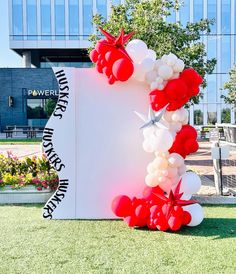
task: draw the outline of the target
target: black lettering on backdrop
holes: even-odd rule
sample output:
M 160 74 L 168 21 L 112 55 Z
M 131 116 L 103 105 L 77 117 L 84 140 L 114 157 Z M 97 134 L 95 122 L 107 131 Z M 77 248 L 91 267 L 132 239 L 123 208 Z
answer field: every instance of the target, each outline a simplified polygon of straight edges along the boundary
M 65 100 L 69 98 L 69 93 L 63 91 L 69 91 L 68 81 L 65 74 L 64 70 L 60 70 L 56 72 L 55 71 L 55 76 L 56 76 L 58 81 L 60 92 L 58 101 L 55 109 L 53 114 L 54 116 L 60 118 L 58 119 L 62 119 L 63 115 L 64 112 L 66 111 L 68 103 L 68 100 Z
M 47 219 L 52 219 L 52 214 L 54 211 L 64 198 L 68 187 L 68 179 L 64 179 L 60 180 L 58 189 L 57 190 L 52 197 L 44 207 L 43 209 L 44 209 L 43 217 Z

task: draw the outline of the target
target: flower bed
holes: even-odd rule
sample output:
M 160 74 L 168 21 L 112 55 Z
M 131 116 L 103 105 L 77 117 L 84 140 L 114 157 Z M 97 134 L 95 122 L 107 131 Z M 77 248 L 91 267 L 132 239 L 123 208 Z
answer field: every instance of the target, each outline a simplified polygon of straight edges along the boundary
M 23 159 L 19 159 L 10 152 L 9 151 L 7 157 L 1 154 L 0 155 L 0 203 L 18 202 L 45 202 L 50 196 L 52 192 L 56 190 L 58 185 L 59 181 L 56 171 L 52 168 L 50 164 L 44 155 L 41 157 L 32 156 L 34 157 L 27 157 Z M 36 193 L 42 193 L 41 198 L 39 196 L 35 196 Z M 22 195 L 17 198 L 14 196 L 18 194 Z M 34 197 L 37 197 L 36 201 Z

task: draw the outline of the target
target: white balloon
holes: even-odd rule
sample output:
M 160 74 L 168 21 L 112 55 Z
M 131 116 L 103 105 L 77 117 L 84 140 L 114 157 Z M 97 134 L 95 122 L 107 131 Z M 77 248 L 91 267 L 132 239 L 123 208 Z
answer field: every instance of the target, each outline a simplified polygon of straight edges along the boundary
M 154 150 L 153 146 L 149 140 L 150 139 L 146 139 L 145 141 L 144 139 L 143 146 L 144 151 L 148 152 L 149 153 L 155 152 L 154 151 Z
M 199 176 L 196 173 L 192 172 L 187 172 L 181 176 L 182 180 L 180 190 L 180 192 L 183 192 L 187 194 L 192 194 L 196 193 L 200 190 L 201 186 L 201 180 Z
M 172 77 L 173 73 L 173 71 L 171 67 L 167 65 L 161 65 L 158 69 L 158 73 L 160 77 L 161 77 L 165 80 L 167 80 Z
M 183 165 L 184 165 L 184 158 L 179 154 L 175 153 L 171 153 L 168 159 L 168 160 L 170 167 L 179 167 Z
M 127 52 L 135 64 L 136 63 L 140 63 L 144 59 L 148 52 L 148 49 L 146 43 L 141 40 L 137 39 L 134 39 L 127 44 L 126 49 Z
M 144 58 L 142 62 L 141 63 L 141 64 L 143 71 L 148 72 L 153 70 L 154 68 L 154 61 L 150 58 Z
M 184 66 L 185 66 L 183 61 L 180 59 L 178 59 L 173 67 L 174 72 L 182 72 L 184 68 Z
M 155 61 L 154 69 L 158 71 L 159 67 L 164 64 L 162 62 L 159 58 L 158 60 Z
M 177 56 L 171 53 L 167 56 L 167 63 L 166 61 L 167 65 L 171 66 L 175 65 L 176 62 L 178 58 L 177 57 Z
M 159 183 L 159 185 L 165 192 L 169 193 L 173 186 L 173 185 L 170 179 L 166 178 L 164 181 Z
M 164 88 L 164 84 L 157 84 L 157 89 L 159 90 L 163 90 Z
M 168 59 L 168 55 L 164 54 L 161 58 L 161 63 L 162 61 L 165 65 L 167 63 Z
M 148 174 L 145 178 L 145 182 L 148 186 L 153 187 L 157 186 L 159 183 L 159 182 L 156 176 L 152 174 Z
M 147 127 L 143 129 L 143 134 L 145 138 L 148 138 L 156 132 L 156 127 L 154 126 L 149 126 L 151 127 Z
M 154 90 L 158 88 L 158 83 L 155 81 L 153 81 L 150 86 L 151 90 Z
M 141 65 L 142 64 L 138 64 L 134 63 L 134 72 L 132 76 L 135 79 L 141 82 L 145 81 L 145 77 L 146 73 Z
M 158 77 L 157 76 L 156 81 L 158 84 L 162 84 L 164 80 L 162 79 L 164 78 Z
M 148 49 L 147 54 L 146 58 L 147 57 L 148 57 L 152 59 L 154 62 L 156 59 L 156 52 L 154 50 L 150 49 Z
M 163 116 L 166 121 L 171 122 L 172 122 L 172 114 L 175 112 L 171 111 L 165 111 L 164 115 Z
M 168 165 L 168 163 L 167 159 L 159 156 L 155 158 L 153 162 L 153 163 L 157 169 L 167 169 Z
M 155 151 L 164 152 L 168 151 L 171 147 L 173 143 L 173 137 L 169 130 L 162 129 L 158 129 L 156 132 L 155 149 Z
M 187 169 L 185 165 L 184 164 L 178 168 L 178 173 L 180 176 L 184 174 L 185 172 L 186 174 Z
M 195 204 L 184 206 L 183 207 L 184 210 L 189 212 L 191 215 L 191 220 L 189 224 L 186 226 L 190 226 L 191 227 L 199 225 L 203 220 L 204 218 L 204 213 L 203 209 L 200 205 L 196 203 L 197 204 Z
M 191 194 L 182 193 L 184 194 L 181 196 L 182 201 L 183 200 L 190 200 L 192 196 Z
M 145 76 L 145 78 L 148 84 L 150 84 L 156 80 L 157 76 L 157 74 L 155 70 L 150 70 L 152 71 L 147 72 Z
M 147 168 L 147 172 L 150 174 L 154 173 L 157 169 L 155 165 L 154 166 L 153 162 L 152 162 L 148 164 Z
M 176 110 L 172 115 L 172 117 L 171 117 L 174 122 L 177 122 L 181 120 L 181 112 L 178 110 Z
M 168 167 L 167 172 L 168 170 L 168 177 L 172 178 L 178 175 L 178 171 L 176 167 Z
M 171 81 L 173 79 L 178 79 L 179 77 L 179 73 L 178 72 L 174 72 L 171 78 L 170 77 Z

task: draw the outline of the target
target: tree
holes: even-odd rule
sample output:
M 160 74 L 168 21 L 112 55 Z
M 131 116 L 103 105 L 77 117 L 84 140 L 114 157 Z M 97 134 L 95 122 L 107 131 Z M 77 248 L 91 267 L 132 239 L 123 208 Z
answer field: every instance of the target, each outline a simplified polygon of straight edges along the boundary
M 236 66 L 230 70 L 229 73 L 230 78 L 229 81 L 224 83 L 224 89 L 222 89 L 228 93 L 225 95 L 220 96 L 223 98 L 224 98 L 225 103 L 234 104 L 236 104 Z
M 55 99 L 51 99 L 51 98 L 47 100 L 45 106 L 45 111 L 48 119 L 50 117 L 54 110 L 57 102 Z
M 117 35 L 123 26 L 126 33 L 133 31 L 135 31 L 134 38 L 140 39 L 147 43 L 148 47 L 156 51 L 158 58 L 160 58 L 163 54 L 167 54 L 171 52 L 175 54 L 185 62 L 186 66 L 192 67 L 198 71 L 200 75 L 204 78 L 206 74 L 212 73 L 213 70 L 216 63 L 216 59 L 207 60 L 205 46 L 201 41 L 201 36 L 204 32 L 206 34 L 210 32 L 210 25 L 214 22 L 206 20 L 202 20 L 196 23 L 188 23 L 186 27 L 184 27 L 179 23 L 167 23 L 164 18 L 169 15 L 173 9 L 179 9 L 178 1 L 147 0 L 126 0 L 126 3 L 116 6 L 112 6 L 111 13 L 107 20 L 100 15 L 94 15 L 93 22 L 97 28 L 101 27 L 106 30 L 115 35 Z M 198 103 L 200 95 L 198 95 L 190 100 L 194 103 Z M 90 40 L 94 42 L 98 39 L 98 35 L 92 35 Z M 206 87 L 206 81 L 205 80 L 202 87 Z
M 225 108 L 222 110 L 221 121 L 223 123 L 230 123 L 231 121 L 231 112 L 230 108 Z

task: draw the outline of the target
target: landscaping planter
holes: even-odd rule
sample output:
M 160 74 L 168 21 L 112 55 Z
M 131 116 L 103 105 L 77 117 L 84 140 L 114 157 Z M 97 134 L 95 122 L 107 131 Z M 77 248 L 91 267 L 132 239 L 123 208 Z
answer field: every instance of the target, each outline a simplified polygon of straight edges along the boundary
M 53 191 L 49 189 L 43 189 L 42 191 L 38 191 L 34 186 L 27 186 L 18 190 L 13 189 L 12 190 L 10 186 L 6 186 L 0 189 L 0 204 L 13 204 L 34 203 L 45 203 L 50 198 L 53 193 Z

